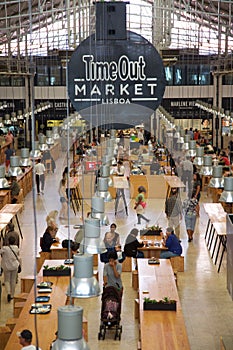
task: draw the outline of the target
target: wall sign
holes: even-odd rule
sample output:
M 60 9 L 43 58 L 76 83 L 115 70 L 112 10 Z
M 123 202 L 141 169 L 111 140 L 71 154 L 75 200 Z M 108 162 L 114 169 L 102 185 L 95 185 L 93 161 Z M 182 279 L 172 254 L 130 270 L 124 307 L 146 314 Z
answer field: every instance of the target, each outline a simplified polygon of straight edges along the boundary
M 68 91 L 70 99 L 75 109 L 94 126 L 98 125 L 104 121 L 109 122 L 125 123 L 134 125 L 146 120 L 160 104 L 165 90 L 165 81 L 163 64 L 159 54 L 152 44 L 148 42 L 145 38 L 135 33 L 127 32 L 128 40 L 95 40 L 95 35 L 90 36 L 79 45 L 71 57 L 68 67 Z

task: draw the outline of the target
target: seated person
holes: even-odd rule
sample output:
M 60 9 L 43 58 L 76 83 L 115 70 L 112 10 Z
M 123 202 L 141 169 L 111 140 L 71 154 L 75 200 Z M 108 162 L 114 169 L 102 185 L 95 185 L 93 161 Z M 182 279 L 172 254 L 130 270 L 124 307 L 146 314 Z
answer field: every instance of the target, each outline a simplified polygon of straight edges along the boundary
M 166 237 L 164 241 L 163 242 L 163 246 L 167 247 L 169 249 L 165 251 L 161 251 L 160 258 L 163 259 L 169 258 L 171 257 L 180 256 L 182 253 L 182 247 L 177 237 L 174 233 L 174 231 L 172 227 L 168 227 L 166 231 Z
M 104 243 L 107 250 L 105 253 L 100 254 L 100 258 L 101 262 L 107 263 L 109 261 L 108 256 L 109 252 L 119 252 L 121 251 L 121 247 L 119 243 L 119 234 L 115 232 L 106 232 L 104 239 Z M 125 258 L 125 256 L 123 253 L 122 257 L 120 257 L 119 262 L 123 262 Z M 118 254 L 120 255 L 120 253 Z
M 121 292 L 122 292 L 123 287 L 121 278 L 122 268 L 121 264 L 118 261 L 116 252 L 111 251 L 113 252 L 109 252 L 108 257 L 108 263 L 105 264 L 103 273 L 104 287 L 114 286 L 112 287 L 114 287 Z
M 130 233 L 127 237 L 125 242 L 124 251 L 125 255 L 129 257 L 138 258 L 143 258 L 144 256 L 143 252 L 136 249 L 141 248 L 145 245 L 144 244 L 143 242 L 139 242 L 137 238 L 139 232 L 138 229 L 134 228 L 135 229 L 132 229 Z
M 57 232 L 57 229 L 53 227 L 49 226 L 48 226 L 42 238 L 41 245 L 42 252 L 48 252 L 52 251 L 50 249 L 53 243 L 58 242 L 59 242 L 59 239 L 55 237 Z
M 150 175 L 159 175 L 160 171 L 160 165 L 158 161 L 159 160 L 153 159 L 153 161 L 151 165 L 150 166 Z

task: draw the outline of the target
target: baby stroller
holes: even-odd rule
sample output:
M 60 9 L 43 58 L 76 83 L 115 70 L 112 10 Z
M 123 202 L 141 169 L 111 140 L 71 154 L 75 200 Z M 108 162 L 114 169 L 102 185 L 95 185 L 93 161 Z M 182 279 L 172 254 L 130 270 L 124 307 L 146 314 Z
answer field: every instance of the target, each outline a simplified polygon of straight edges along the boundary
M 105 338 L 106 331 L 107 329 L 111 329 L 115 330 L 115 340 L 119 339 L 120 340 L 121 339 L 122 327 L 120 324 L 121 306 L 121 293 L 115 288 L 111 286 L 104 288 L 102 296 L 101 318 L 101 322 L 99 331 L 98 336 L 98 340 L 104 340 Z

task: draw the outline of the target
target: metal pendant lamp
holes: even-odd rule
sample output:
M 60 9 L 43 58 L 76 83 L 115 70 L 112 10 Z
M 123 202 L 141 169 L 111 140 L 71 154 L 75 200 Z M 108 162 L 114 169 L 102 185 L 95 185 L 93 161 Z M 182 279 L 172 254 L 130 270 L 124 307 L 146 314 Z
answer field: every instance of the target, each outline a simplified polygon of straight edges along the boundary
M 52 131 L 51 130 L 47 130 L 46 133 L 46 144 L 49 145 L 53 145 L 54 143 L 53 134 L 52 136 Z
M 41 152 L 48 150 L 48 145 L 46 143 L 46 136 L 44 135 L 39 135 L 39 147 L 40 151 L 43 151 Z
M 80 245 L 80 251 L 84 253 L 93 254 L 100 254 L 106 252 L 106 248 L 103 241 L 100 237 L 100 219 L 95 218 L 91 217 L 92 218 L 86 218 L 84 222 L 84 237 Z
M 209 187 L 212 188 L 224 188 L 224 178 L 222 176 L 222 166 L 213 166 L 213 176 L 210 181 L 209 183 Z
M 101 197 L 105 199 L 103 200 L 106 202 L 110 202 L 112 199 L 111 195 L 108 190 L 108 178 L 103 177 L 99 177 L 98 179 L 96 195 Z
M 20 160 L 19 156 L 11 156 L 10 159 L 10 167 L 8 171 L 8 175 L 11 176 L 19 176 L 23 174 L 22 170 L 19 165 L 20 161 Z
M 193 163 L 197 166 L 202 166 L 203 164 L 204 151 L 204 147 L 196 147 L 196 155 Z
M 5 114 L 4 125 L 7 125 L 8 126 L 12 124 L 11 120 L 10 119 L 10 115 L 9 114 Z
M 0 168 L 0 189 L 9 188 L 10 186 L 6 178 L 5 177 L 5 165 L 1 165 Z
M 23 148 L 21 149 L 21 153 L 20 166 L 23 167 L 30 167 L 32 164 L 32 162 L 29 157 L 29 148 Z
M 1 128 L 4 127 L 3 120 L 2 116 L 1 118 L 0 116 L 0 126 Z
M 233 203 L 233 177 L 225 177 L 224 180 L 224 190 L 221 195 L 219 200 L 220 202 Z
M 30 157 L 33 158 L 39 158 L 41 157 L 41 153 L 39 149 L 39 141 L 35 141 L 34 144 L 34 151 L 33 149 L 30 153 Z
M 56 126 L 52 128 L 52 131 L 53 139 L 56 140 L 60 138 L 60 136 L 58 132 L 58 127 Z
M 203 166 L 201 167 L 200 174 L 205 176 L 209 176 L 212 175 L 213 170 L 212 163 L 212 157 L 210 156 L 205 155 L 203 158 Z
M 189 149 L 187 151 L 187 155 L 191 157 L 195 157 L 196 155 L 196 141 L 194 140 L 190 140 L 188 144 L 189 144 Z
M 191 140 L 191 136 L 189 134 L 185 134 L 187 135 L 184 135 L 184 142 L 182 146 L 182 150 L 188 151 L 189 147 L 189 141 Z
M 83 309 L 78 306 L 67 305 L 58 308 L 58 335 L 56 341 L 52 345 L 52 350 L 91 350 L 83 337 L 82 327 L 83 317 Z
M 88 298 L 95 297 L 99 296 L 101 292 L 99 284 L 95 277 L 93 275 L 93 255 L 89 254 L 75 254 L 74 257 L 74 275 L 71 279 L 70 284 L 68 288 L 67 295 L 74 298 Z
M 106 214 L 105 213 L 105 206 L 104 199 L 101 197 L 93 196 L 91 202 L 91 217 L 95 218 L 100 220 L 101 225 L 109 225 L 109 220 Z
M 110 166 L 108 165 L 102 165 L 100 168 L 100 173 L 101 177 L 109 179 L 108 180 L 108 186 L 111 187 L 113 186 L 113 182 L 111 178 L 110 177 Z

